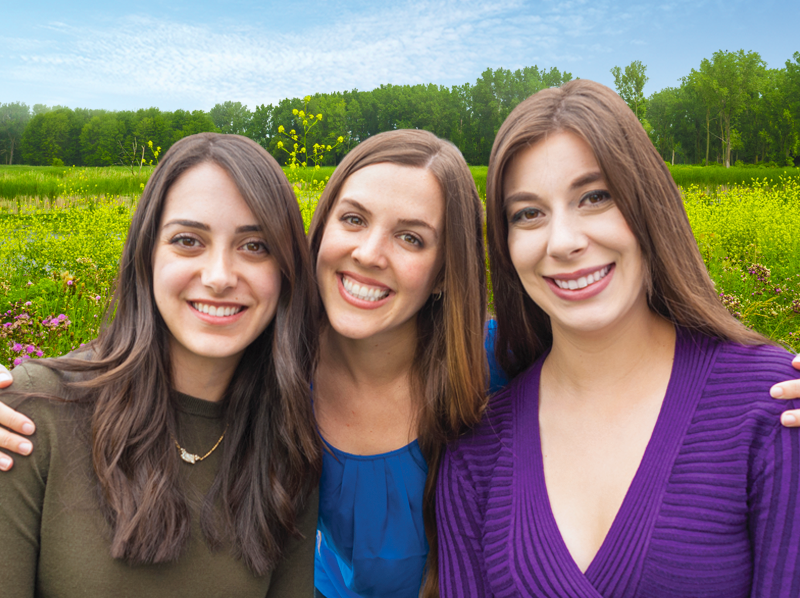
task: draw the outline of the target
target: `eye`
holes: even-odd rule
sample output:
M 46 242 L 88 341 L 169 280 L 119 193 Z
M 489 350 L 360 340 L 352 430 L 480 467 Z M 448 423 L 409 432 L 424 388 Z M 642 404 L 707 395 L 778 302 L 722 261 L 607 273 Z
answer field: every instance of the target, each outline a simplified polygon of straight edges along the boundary
M 341 217 L 342 221 L 352 225 L 361 227 L 365 225 L 365 221 L 359 216 L 354 214 L 347 214 Z
M 586 193 L 581 199 L 582 204 L 590 206 L 598 206 L 612 200 L 609 192 L 604 190 L 599 190 Z
M 170 244 L 175 245 L 179 247 L 188 249 L 198 247 L 200 246 L 200 241 L 194 237 L 190 235 L 186 234 L 179 234 L 169 240 Z
M 423 243 L 422 239 L 415 235 L 411 233 L 402 233 L 396 237 L 407 243 L 418 247 L 422 247 Z
M 267 245 L 263 241 L 259 240 L 251 240 L 243 244 L 242 247 L 245 251 L 256 254 L 268 254 L 269 252 Z
M 525 207 L 513 213 L 510 219 L 510 224 L 519 223 L 530 222 L 539 218 L 542 216 L 541 210 L 531 207 Z

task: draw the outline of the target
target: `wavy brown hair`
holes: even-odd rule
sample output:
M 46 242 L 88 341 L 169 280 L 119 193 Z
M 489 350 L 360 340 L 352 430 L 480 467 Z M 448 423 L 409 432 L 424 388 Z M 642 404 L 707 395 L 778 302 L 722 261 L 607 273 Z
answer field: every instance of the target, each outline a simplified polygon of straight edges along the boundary
M 498 324 L 495 358 L 511 378 L 531 365 L 553 343 L 549 317 L 528 296 L 511 261 L 509 250 L 504 185 L 506 169 L 518 152 L 543 140 L 550 134 L 565 131 L 577 135 L 589 145 L 608 184 L 610 193 L 641 248 L 647 271 L 646 288 L 649 308 L 674 323 L 716 338 L 747 344 L 762 344 L 768 341 L 733 318 L 719 300 L 694 239 L 680 193 L 663 161 L 636 117 L 620 97 L 606 86 L 587 80 L 575 80 L 561 86 L 540 91 L 518 105 L 502 125 L 496 137 L 490 157 L 487 179 L 487 233 L 494 300 Z
M 444 291 L 441 299 L 429 298 L 417 315 L 418 338 L 413 365 L 413 383 L 419 396 L 418 441 L 429 467 L 425 488 L 423 508 L 426 534 L 430 547 L 423 596 L 438 596 L 437 540 L 434 497 L 439 463 L 446 442 L 455 439 L 462 430 L 479 422 L 485 403 L 486 379 L 486 361 L 483 338 L 486 315 L 486 280 L 484 247 L 482 230 L 483 211 L 472 176 L 461 154 L 454 145 L 422 130 L 396 130 L 375 135 L 353 149 L 336 169 L 325 189 L 313 217 L 309 232 L 312 260 L 316 261 L 327 221 L 344 183 L 351 174 L 370 165 L 388 163 L 428 170 L 439 183 L 445 203 L 442 269 L 437 282 Z
M 274 320 L 247 348 L 223 397 L 227 427 L 219 469 L 202 506 L 200 525 L 205 541 L 215 550 L 225 545 L 257 575 L 263 575 L 275 566 L 289 537 L 298 533 L 296 521 L 321 471 L 321 451 L 310 402 L 310 378 L 317 354 L 316 291 L 302 220 L 292 188 L 275 160 L 255 142 L 240 136 L 203 133 L 182 139 L 172 146 L 148 181 L 133 218 L 123 252 L 113 301 L 100 335 L 88 347 L 89 361 L 74 359 L 42 360 L 51 369 L 84 373 L 68 385 L 69 395 L 89 407 L 92 460 L 103 512 L 111 527 L 111 555 L 135 565 L 177 560 L 185 548 L 190 532 L 190 510 L 179 472 L 181 462 L 173 444 L 177 426 L 167 326 L 157 310 L 153 292 L 153 257 L 168 191 L 183 174 L 201 164 L 214 163 L 226 171 L 258 223 L 281 273 L 280 295 Z

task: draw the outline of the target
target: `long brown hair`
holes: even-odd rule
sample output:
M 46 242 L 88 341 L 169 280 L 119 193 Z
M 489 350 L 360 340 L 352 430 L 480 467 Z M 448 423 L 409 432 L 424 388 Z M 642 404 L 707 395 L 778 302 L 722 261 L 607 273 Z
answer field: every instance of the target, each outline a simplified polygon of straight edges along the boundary
M 592 150 L 615 202 L 637 240 L 647 268 L 647 295 L 650 309 L 677 324 L 717 338 L 748 344 L 761 344 L 767 342 L 762 336 L 746 328 L 732 317 L 718 299 L 694 239 L 678 188 L 637 118 L 618 95 L 603 85 L 587 80 L 575 80 L 561 86 L 540 91 L 518 105 L 502 125 L 496 137 L 490 158 L 487 179 L 487 232 L 492 280 L 498 325 L 496 358 L 503 369 L 511 378 L 524 370 L 553 343 L 549 317 L 528 296 L 511 261 L 507 242 L 508 225 L 505 213 L 504 179 L 507 166 L 518 152 L 543 140 L 548 134 L 564 131 L 573 133 L 585 141 Z
M 274 568 L 290 535 L 298 533 L 296 520 L 321 471 L 321 454 L 310 402 L 310 378 L 316 356 L 316 291 L 301 217 L 292 188 L 274 159 L 253 141 L 241 136 L 204 133 L 185 138 L 174 144 L 153 173 L 138 204 L 123 251 L 114 298 L 109 312 L 113 317 L 89 346 L 91 361 L 72 359 L 46 360 L 41 363 L 57 370 L 87 373 L 68 386 L 71 395 L 90 407 L 92 462 L 98 484 L 102 511 L 111 525 L 111 556 L 136 564 L 169 562 L 179 558 L 189 537 L 190 511 L 179 473 L 180 462 L 171 438 L 178 432 L 167 328 L 157 309 L 153 293 L 153 254 L 168 191 L 180 176 L 202 163 L 213 162 L 227 172 L 260 226 L 281 274 L 280 296 L 274 320 L 247 348 L 224 395 L 227 428 L 219 469 L 203 504 L 199 527 L 212 549 L 227 545 L 255 574 L 262 575 Z
M 316 261 L 327 221 L 344 183 L 351 174 L 372 164 L 389 163 L 429 170 L 438 181 L 445 201 L 443 248 L 443 265 L 439 280 L 443 293 L 441 299 L 430 298 L 417 314 L 418 339 L 413 366 L 413 382 L 421 398 L 418 422 L 418 442 L 429 466 L 424 495 L 424 516 L 426 533 L 430 547 L 424 595 L 438 595 L 437 543 L 434 496 L 439 462 L 446 442 L 456 438 L 460 431 L 479 422 L 485 402 L 486 382 L 486 361 L 483 343 L 483 332 L 486 315 L 486 278 L 482 229 L 483 211 L 472 176 L 462 156 L 455 146 L 426 131 L 416 130 L 397 130 L 376 135 L 361 143 L 349 153 L 335 171 L 320 199 L 309 230 L 312 261 Z

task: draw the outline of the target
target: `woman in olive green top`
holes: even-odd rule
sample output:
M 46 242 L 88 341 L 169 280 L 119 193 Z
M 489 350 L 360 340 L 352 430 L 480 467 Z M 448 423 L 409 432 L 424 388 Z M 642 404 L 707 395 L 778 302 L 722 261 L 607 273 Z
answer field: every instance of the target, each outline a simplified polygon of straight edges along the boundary
M 0 584 L 1 596 L 311 596 L 320 452 L 311 409 L 309 381 L 316 350 L 314 287 L 303 226 L 292 189 L 275 161 L 257 144 L 238 136 L 202 134 L 176 142 L 153 174 L 137 207 L 122 258 L 115 297 L 109 312 L 115 317 L 83 351 L 55 360 L 29 362 L 14 371 L 14 392 L 3 390 L 3 400 L 38 422 L 32 455 L 20 458 L 0 486 L 0 562 L 6 563 Z

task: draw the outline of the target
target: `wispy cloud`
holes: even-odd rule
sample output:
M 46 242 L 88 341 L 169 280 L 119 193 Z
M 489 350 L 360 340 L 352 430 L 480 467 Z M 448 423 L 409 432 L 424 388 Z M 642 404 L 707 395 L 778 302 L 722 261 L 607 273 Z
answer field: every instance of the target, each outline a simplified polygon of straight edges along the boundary
M 27 30 L 0 25 L 0 75 L 5 95 L 24 88 L 32 101 L 107 108 L 158 106 L 164 108 L 209 108 L 218 101 L 235 100 L 254 106 L 317 92 L 373 88 L 381 84 L 457 84 L 474 81 L 486 67 L 557 66 L 579 76 L 607 77 L 609 67 L 649 56 L 652 61 L 661 60 L 655 49 L 668 43 L 654 35 L 668 36 L 669 47 L 674 47 L 676 24 L 690 21 L 693 7 L 718 0 L 672 0 L 631 4 L 620 0 L 401 0 L 384 7 L 367 2 L 358 10 L 349 2 L 337 2 L 327 19 L 306 27 L 294 22 L 291 31 L 275 29 L 285 15 L 265 25 L 251 23 L 225 8 L 225 17 L 213 22 L 213 13 L 203 13 L 205 21 L 186 22 L 175 17 L 88 15 L 55 15 L 54 21 L 26 26 Z M 696 64 L 706 54 L 697 54 L 688 64 Z M 0 101 L 23 99 L 17 95 Z
M 212 25 L 193 25 L 150 17 L 128 15 L 103 28 L 59 22 L 48 23 L 38 31 L 40 37 L 53 36 L 38 44 L 20 43 L 18 52 L 0 71 L 14 81 L 43 82 L 79 97 L 108 96 L 157 99 L 168 104 L 179 103 L 205 108 L 225 99 L 241 100 L 251 106 L 318 91 L 370 89 L 384 83 L 408 84 L 436 82 L 462 83 L 487 66 L 525 66 L 534 56 L 544 65 L 576 56 L 574 42 L 566 53 L 561 42 L 586 37 L 608 22 L 610 7 L 603 3 L 571 2 L 542 2 L 536 9 L 517 0 L 489 3 L 474 1 L 422 1 L 400 3 L 364 14 L 342 14 L 328 24 L 287 35 L 243 26 L 218 30 Z

